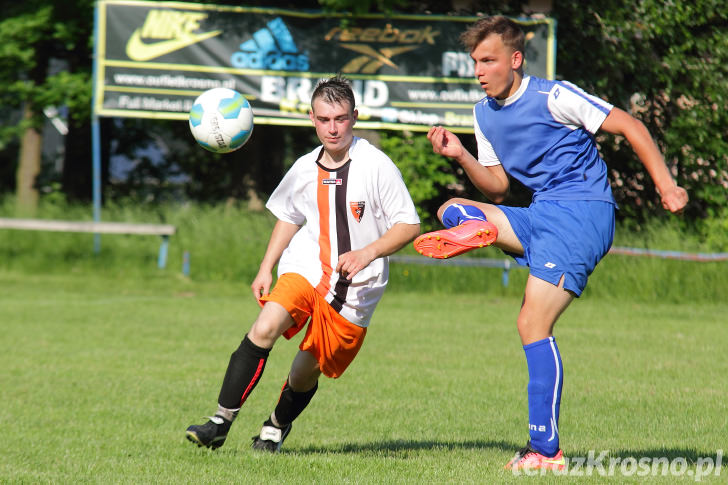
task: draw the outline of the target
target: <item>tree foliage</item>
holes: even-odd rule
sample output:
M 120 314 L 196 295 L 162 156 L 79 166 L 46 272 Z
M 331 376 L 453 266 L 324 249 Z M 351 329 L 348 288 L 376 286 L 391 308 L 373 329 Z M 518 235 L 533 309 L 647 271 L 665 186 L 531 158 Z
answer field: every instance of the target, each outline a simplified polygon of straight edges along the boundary
M 686 187 L 692 197 L 688 212 L 695 216 L 715 215 L 728 205 L 728 91 L 724 80 L 728 78 L 728 4 L 720 0 L 697 0 L 690 2 L 655 0 L 606 0 L 597 3 L 572 0 L 556 0 L 549 15 L 558 21 L 557 77 L 568 80 L 634 114 L 648 126 L 680 184 Z M 28 124 L 40 127 L 44 107 L 62 107 L 68 114 L 69 134 L 66 138 L 64 174 L 42 173 L 42 183 L 61 182 L 64 193 L 71 198 L 90 199 L 91 174 L 90 130 L 93 0 L 29 0 L 7 4 L 0 26 L 0 115 L 0 193 L 13 190 L 19 135 Z M 210 155 L 191 144 L 185 123 L 122 119 L 102 119 L 104 196 L 155 200 L 172 196 L 212 202 L 231 199 L 265 198 L 292 160 L 316 143 L 311 129 L 258 126 L 246 150 L 223 156 Z M 423 133 L 409 134 L 394 132 L 381 134 L 383 148 L 396 160 L 426 218 L 432 216 L 439 202 L 452 194 L 481 198 L 450 163 L 432 154 Z M 372 0 L 308 0 L 301 2 L 251 0 L 245 5 L 347 11 L 354 14 L 403 12 L 469 15 L 498 13 L 513 16 L 528 15 L 522 2 L 514 0 L 458 2 L 458 11 L 450 1 Z M 643 168 L 626 142 L 618 137 L 599 135 L 597 140 L 610 171 L 611 181 L 624 217 L 639 218 L 659 212 L 659 200 Z M 110 160 L 127 160 L 127 174 L 120 178 Z M 25 123 L 19 117 L 26 103 L 36 115 Z M 460 136 L 473 150 L 472 135 Z M 153 150 L 163 154 L 162 161 L 150 155 Z M 240 4 L 222 0 L 202 3 Z M 518 192 L 513 200 L 523 201 Z
M 321 6 L 326 10 L 337 12 L 350 12 L 355 15 L 369 13 L 372 11 L 389 13 L 401 8 L 406 8 L 409 2 L 408 0 L 320 0 Z
M 435 220 L 438 207 L 443 202 L 441 194 L 452 190 L 458 186 L 458 178 L 451 165 L 446 159 L 433 153 L 430 143 L 422 133 L 415 134 L 408 132 L 384 132 L 381 137 L 381 147 L 399 167 L 422 221 L 425 222 Z
M 0 163 L 5 167 L 15 167 L 17 162 L 17 141 L 28 126 L 40 130 L 44 122 L 44 107 L 66 107 L 74 136 L 66 137 L 67 142 L 77 143 L 80 136 L 84 137 L 85 147 L 84 151 L 66 150 L 67 159 L 74 160 L 90 174 L 90 134 L 88 130 L 91 104 L 91 61 L 94 0 L 75 0 L 59 1 L 29 0 L 22 2 L 15 2 L 4 7 L 3 18 L 0 22 L 0 36 L 3 40 L 0 50 L 0 104 L 3 116 L 0 122 Z M 21 121 L 17 114 L 27 105 L 33 114 L 30 119 Z M 12 189 L 12 181 L 4 177 L 0 182 L 0 190 Z M 78 126 L 86 126 L 86 130 L 79 134 Z M 86 189 L 90 194 L 90 186 L 87 182 Z
M 587 4 L 574 0 L 556 1 L 553 14 L 558 21 L 559 48 L 557 74 L 633 113 L 646 124 L 663 152 L 667 162 L 680 184 L 687 188 L 692 200 L 687 209 L 693 217 L 714 214 L 728 204 L 728 94 L 725 81 L 728 77 L 728 4 L 720 0 L 697 0 L 693 2 L 646 0 L 635 2 L 617 0 Z M 660 203 L 641 165 L 623 140 L 600 136 L 600 148 L 609 167 L 614 191 L 625 214 L 632 217 L 650 214 Z

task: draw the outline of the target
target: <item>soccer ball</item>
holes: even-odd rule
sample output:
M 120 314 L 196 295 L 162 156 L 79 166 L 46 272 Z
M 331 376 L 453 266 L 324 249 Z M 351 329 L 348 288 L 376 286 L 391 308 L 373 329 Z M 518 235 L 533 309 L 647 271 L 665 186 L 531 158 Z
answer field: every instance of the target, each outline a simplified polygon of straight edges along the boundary
M 239 149 L 247 142 L 253 132 L 253 113 L 249 103 L 246 98 L 236 91 L 228 88 L 212 88 L 199 95 L 194 102 L 189 115 L 189 124 L 191 132 L 196 141 L 204 148 L 214 153 L 227 153 Z

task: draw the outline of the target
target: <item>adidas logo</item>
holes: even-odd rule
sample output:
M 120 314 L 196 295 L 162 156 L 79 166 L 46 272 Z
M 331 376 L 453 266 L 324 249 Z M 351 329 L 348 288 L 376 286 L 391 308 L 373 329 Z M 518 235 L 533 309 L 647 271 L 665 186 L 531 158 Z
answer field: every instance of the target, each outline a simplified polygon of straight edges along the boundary
M 309 71 L 309 59 L 307 55 L 299 52 L 291 34 L 282 19 L 278 17 L 267 23 L 265 28 L 261 29 L 253 34 L 253 38 L 240 45 L 240 51 L 234 53 L 231 57 L 231 63 L 233 67 L 240 68 L 269 69 L 287 71 Z

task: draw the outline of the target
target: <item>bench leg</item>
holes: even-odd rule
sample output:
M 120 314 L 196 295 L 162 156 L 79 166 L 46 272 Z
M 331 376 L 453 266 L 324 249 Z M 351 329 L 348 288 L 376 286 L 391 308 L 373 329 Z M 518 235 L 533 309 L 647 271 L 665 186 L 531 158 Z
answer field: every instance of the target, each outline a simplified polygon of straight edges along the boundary
M 158 268 L 163 269 L 166 267 L 167 256 L 168 250 L 168 236 L 164 235 L 160 237 L 162 237 L 162 242 L 159 250 L 158 263 Z
M 507 287 L 509 283 L 509 274 L 511 263 L 510 265 L 510 260 L 505 260 L 504 263 L 504 267 L 502 275 L 502 283 L 503 287 Z
M 185 251 L 183 255 L 183 275 L 189 277 L 190 275 L 190 256 L 189 251 Z

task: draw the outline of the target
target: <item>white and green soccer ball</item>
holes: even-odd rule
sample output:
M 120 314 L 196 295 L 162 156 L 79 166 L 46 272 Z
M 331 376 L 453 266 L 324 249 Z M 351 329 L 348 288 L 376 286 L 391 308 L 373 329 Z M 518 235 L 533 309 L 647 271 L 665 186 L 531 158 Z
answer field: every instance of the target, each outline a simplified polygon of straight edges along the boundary
M 227 153 L 239 149 L 249 140 L 253 130 L 253 112 L 247 99 L 235 90 L 226 88 L 212 88 L 200 94 L 194 102 L 189 115 L 189 124 L 192 135 L 200 145 L 211 152 L 220 153 Z

